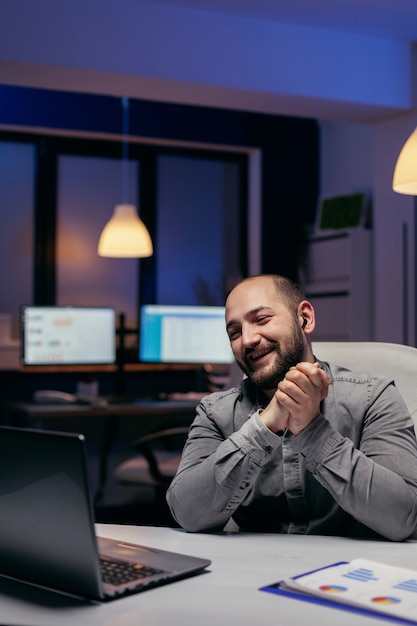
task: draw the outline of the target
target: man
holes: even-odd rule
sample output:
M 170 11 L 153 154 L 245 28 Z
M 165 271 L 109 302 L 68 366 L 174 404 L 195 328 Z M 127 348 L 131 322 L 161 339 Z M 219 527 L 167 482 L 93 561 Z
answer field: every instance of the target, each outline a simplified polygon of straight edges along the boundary
M 336 365 L 317 362 L 312 352 L 311 335 L 315 327 L 315 310 L 293 282 L 281 276 L 266 275 L 246 278 L 232 290 L 226 301 L 226 325 L 235 359 L 246 375 L 239 388 L 207 395 L 200 403 L 183 452 L 182 461 L 167 493 L 167 500 L 178 523 L 189 531 L 220 530 L 231 517 L 244 531 L 348 535 L 403 540 L 416 530 L 417 524 L 417 444 L 412 420 L 404 403 L 392 381 L 364 373 L 353 373 Z

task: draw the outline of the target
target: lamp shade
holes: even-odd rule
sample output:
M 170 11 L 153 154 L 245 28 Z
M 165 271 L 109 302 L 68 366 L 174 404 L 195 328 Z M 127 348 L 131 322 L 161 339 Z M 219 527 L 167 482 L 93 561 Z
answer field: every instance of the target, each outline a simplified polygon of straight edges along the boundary
M 120 204 L 115 206 L 113 215 L 104 228 L 100 236 L 98 246 L 98 254 L 105 257 L 132 258 L 140 258 L 152 256 L 153 250 L 152 242 L 147 228 L 137 214 L 135 207 L 130 204 Z
M 417 128 L 416 128 L 404 145 L 400 153 L 395 167 L 393 179 L 393 190 L 402 194 L 413 195 L 417 195 Z

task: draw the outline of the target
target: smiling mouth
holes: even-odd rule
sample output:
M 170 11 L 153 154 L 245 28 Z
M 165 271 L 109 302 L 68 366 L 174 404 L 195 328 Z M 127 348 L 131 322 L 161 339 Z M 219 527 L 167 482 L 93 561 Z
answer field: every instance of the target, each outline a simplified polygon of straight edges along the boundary
M 270 355 L 270 354 L 274 352 L 274 347 L 271 347 L 260 350 L 257 350 L 257 351 L 248 355 L 246 355 L 246 361 L 249 362 L 252 366 L 252 364 L 256 364 L 260 362 L 266 357 Z

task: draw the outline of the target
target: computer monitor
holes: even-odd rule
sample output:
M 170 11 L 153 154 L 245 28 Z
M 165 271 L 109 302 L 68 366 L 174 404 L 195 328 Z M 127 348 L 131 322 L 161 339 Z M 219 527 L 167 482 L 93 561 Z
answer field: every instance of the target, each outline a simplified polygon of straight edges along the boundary
M 139 357 L 140 362 L 167 363 L 213 364 L 227 364 L 233 362 L 233 356 L 225 327 L 225 307 L 217 306 L 154 305 L 145 305 L 141 307 L 140 318 Z
M 113 364 L 116 360 L 116 346 L 115 309 L 108 307 L 48 306 L 25 306 L 21 307 L 20 315 L 22 340 L 21 361 L 23 365 L 56 365 Z

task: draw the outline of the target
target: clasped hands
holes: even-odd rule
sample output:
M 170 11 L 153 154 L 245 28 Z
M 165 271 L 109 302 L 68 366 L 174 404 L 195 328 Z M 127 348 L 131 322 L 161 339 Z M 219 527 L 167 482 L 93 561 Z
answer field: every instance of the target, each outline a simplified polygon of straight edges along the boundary
M 268 428 L 274 432 L 286 429 L 290 430 L 294 435 L 298 434 L 319 415 L 321 400 L 327 397 L 330 380 L 327 374 L 320 367 L 319 363 L 302 362 L 290 368 L 285 377 L 279 384 L 272 398 L 267 406 L 261 413 L 260 418 Z

